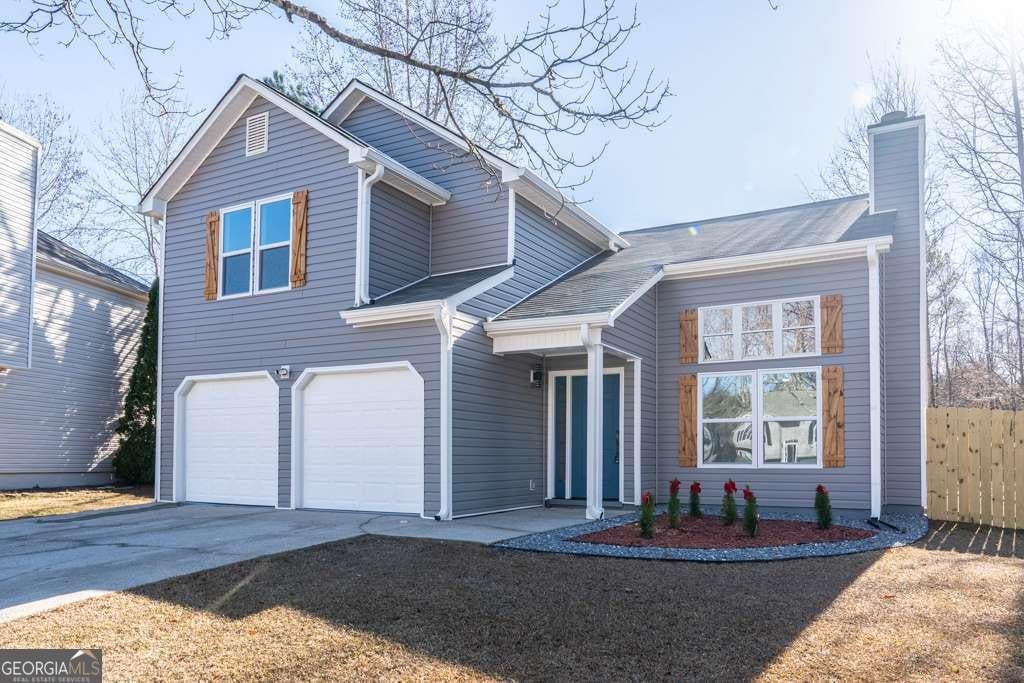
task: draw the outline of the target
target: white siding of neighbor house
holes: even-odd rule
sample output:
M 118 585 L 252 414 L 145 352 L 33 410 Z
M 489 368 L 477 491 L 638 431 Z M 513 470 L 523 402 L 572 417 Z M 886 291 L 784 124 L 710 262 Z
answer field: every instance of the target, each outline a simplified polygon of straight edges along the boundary
M 34 208 L 37 177 L 38 149 L 20 136 L 0 126 L 0 367 L 27 367 L 29 363 L 30 332 L 32 319 L 31 303 L 34 239 Z
M 0 441 L 0 488 L 44 487 L 98 483 L 111 480 L 110 456 L 117 442 L 112 429 L 122 412 L 124 393 L 136 358 L 138 337 L 145 312 L 146 302 L 39 266 L 35 287 L 33 361 L 31 369 L 0 371 L 0 423 L 3 427 L 3 437 Z

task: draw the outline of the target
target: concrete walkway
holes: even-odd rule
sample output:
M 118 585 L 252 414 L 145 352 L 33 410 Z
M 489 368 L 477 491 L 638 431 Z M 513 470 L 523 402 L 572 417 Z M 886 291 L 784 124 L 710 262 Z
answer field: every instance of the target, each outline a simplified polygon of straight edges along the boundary
M 163 505 L 44 518 L 0 522 L 0 623 L 98 595 L 261 556 L 368 534 L 493 543 L 518 536 L 582 523 L 582 508 L 535 508 L 441 522 L 416 517 L 353 512 L 295 511 L 253 507 L 189 504 Z

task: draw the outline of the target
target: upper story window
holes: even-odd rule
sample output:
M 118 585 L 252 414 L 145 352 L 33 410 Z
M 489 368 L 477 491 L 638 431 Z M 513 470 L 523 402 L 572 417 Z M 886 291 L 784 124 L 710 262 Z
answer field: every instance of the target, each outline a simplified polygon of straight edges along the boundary
M 817 296 L 703 308 L 699 309 L 700 349 L 700 363 L 819 355 L 819 300 Z
M 289 272 L 291 257 L 292 211 L 292 195 L 284 195 L 221 210 L 221 262 L 220 297 L 224 298 L 290 289 Z

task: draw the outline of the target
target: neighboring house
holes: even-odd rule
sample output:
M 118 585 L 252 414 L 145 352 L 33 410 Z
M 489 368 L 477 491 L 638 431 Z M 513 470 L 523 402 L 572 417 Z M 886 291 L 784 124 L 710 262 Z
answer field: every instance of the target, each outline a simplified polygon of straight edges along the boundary
M 112 479 L 110 457 L 114 444 L 113 426 L 121 411 L 147 298 L 147 287 L 34 228 L 40 147 L 34 139 L 0 121 L 0 435 L 0 489 L 109 483 Z
M 752 486 L 765 506 L 810 506 L 817 482 L 829 486 L 834 506 L 880 514 L 884 505 L 921 506 L 923 497 L 923 269 L 921 196 L 924 121 L 895 114 L 871 129 L 871 194 L 619 234 L 562 197 L 533 174 L 485 151 L 483 168 L 455 134 L 359 82 L 352 82 L 321 115 L 309 111 L 257 81 L 241 75 L 143 200 L 139 210 L 166 221 L 162 304 L 158 499 L 411 513 L 447 518 L 579 498 L 595 518 L 607 503 L 636 504 L 645 489 L 664 497 L 671 479 L 700 480 L 714 493 L 728 477 Z

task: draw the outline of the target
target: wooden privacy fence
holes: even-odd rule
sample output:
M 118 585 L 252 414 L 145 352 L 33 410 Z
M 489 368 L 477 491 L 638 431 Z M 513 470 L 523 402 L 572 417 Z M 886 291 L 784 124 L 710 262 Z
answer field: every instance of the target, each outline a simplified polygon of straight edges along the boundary
M 928 439 L 927 468 L 928 489 L 927 512 L 930 519 L 960 521 L 1012 528 L 1024 528 L 1024 411 L 1013 411 L 965 408 L 929 408 L 927 414 L 927 435 Z

